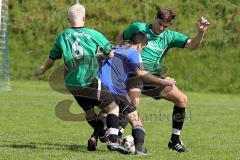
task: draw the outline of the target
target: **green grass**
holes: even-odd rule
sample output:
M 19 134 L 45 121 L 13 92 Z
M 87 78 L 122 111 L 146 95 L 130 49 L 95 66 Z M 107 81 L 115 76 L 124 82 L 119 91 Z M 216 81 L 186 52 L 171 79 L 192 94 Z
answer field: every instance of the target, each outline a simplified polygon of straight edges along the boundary
M 55 112 L 55 107 L 57 103 L 64 99 L 73 100 L 71 96 L 58 93 L 49 88 L 48 84 L 44 82 L 17 81 L 12 83 L 12 91 L 4 92 L 0 92 L 0 159 L 12 160 L 41 159 L 82 159 L 86 160 L 89 159 L 93 160 L 98 159 L 113 159 L 117 160 L 124 159 L 152 159 L 163 160 L 168 159 L 197 160 L 195 159 L 203 160 L 224 159 L 228 160 L 239 159 L 240 152 L 239 133 L 240 107 L 239 109 L 240 100 L 239 95 L 213 94 L 187 92 L 189 99 L 187 117 L 182 136 L 183 141 L 190 151 L 185 154 L 180 154 L 167 149 L 167 144 L 171 130 L 171 118 L 172 104 L 163 100 L 157 101 L 147 98 L 142 98 L 140 112 L 143 118 L 146 131 L 146 136 L 145 145 L 149 152 L 149 156 L 145 157 L 141 157 L 132 155 L 122 155 L 117 153 L 109 152 L 104 144 L 99 143 L 97 152 L 88 152 L 86 149 L 86 142 L 89 137 L 91 130 L 85 121 L 63 121 L 56 117 Z M 71 112 L 78 113 L 83 112 L 74 101 Z M 125 134 L 131 134 L 129 125 Z

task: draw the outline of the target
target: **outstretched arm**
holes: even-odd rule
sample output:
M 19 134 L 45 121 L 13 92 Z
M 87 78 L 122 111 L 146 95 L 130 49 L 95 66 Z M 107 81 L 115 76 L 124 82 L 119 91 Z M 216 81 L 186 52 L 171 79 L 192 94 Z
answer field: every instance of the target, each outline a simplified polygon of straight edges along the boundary
M 45 71 L 46 71 L 52 67 L 55 61 L 56 60 L 54 60 L 50 58 L 49 58 L 45 61 L 44 65 L 43 65 L 36 70 L 36 75 L 39 76 L 45 73 Z
M 198 22 L 198 31 L 197 35 L 193 38 L 188 39 L 187 44 L 186 42 L 185 48 L 194 49 L 198 48 L 200 45 L 203 39 L 204 34 L 208 27 L 210 23 L 209 24 L 208 20 L 203 17 L 201 17 L 201 18 Z

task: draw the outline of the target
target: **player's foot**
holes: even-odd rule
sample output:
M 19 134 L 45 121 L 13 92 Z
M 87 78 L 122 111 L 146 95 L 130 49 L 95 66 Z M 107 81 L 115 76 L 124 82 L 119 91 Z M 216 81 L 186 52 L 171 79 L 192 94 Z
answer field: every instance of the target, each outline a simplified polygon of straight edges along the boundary
M 173 142 L 170 140 L 168 144 L 168 148 L 179 152 L 179 153 L 186 152 L 187 152 L 187 150 L 183 144 L 181 140 L 177 141 L 178 142 Z
M 140 151 L 136 150 L 135 153 L 137 155 L 143 156 L 148 155 L 147 150 L 145 149 L 142 151 Z
M 95 151 L 97 146 L 98 138 L 97 136 L 93 134 L 88 141 L 88 146 L 87 147 L 88 151 Z
M 115 143 L 113 143 L 109 141 L 107 143 L 107 148 L 111 151 L 117 151 L 123 154 L 130 154 L 131 152 L 127 149 L 122 146 L 117 142 Z

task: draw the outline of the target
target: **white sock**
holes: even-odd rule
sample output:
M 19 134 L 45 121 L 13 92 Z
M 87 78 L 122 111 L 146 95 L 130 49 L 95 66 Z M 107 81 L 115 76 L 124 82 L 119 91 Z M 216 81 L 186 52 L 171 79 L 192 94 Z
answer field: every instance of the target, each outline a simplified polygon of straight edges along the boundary
M 172 134 L 179 135 L 180 135 L 181 131 L 181 130 L 174 128 L 172 128 Z

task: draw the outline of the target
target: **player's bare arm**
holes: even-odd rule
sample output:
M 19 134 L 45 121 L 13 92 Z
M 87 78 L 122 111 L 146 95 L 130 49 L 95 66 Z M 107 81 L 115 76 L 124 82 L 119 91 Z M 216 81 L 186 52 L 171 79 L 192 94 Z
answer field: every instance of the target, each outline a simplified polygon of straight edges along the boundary
M 46 71 L 52 67 L 55 61 L 55 60 L 49 58 L 45 61 L 44 65 L 43 65 L 36 70 L 36 75 L 39 76 L 45 73 L 45 71 Z
M 202 16 L 198 22 L 198 31 L 197 35 L 193 38 L 189 38 L 185 46 L 185 48 L 194 49 L 198 48 L 200 45 L 203 39 L 205 31 L 206 31 L 210 23 L 209 24 L 208 20 L 203 17 Z

